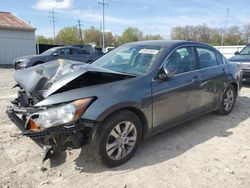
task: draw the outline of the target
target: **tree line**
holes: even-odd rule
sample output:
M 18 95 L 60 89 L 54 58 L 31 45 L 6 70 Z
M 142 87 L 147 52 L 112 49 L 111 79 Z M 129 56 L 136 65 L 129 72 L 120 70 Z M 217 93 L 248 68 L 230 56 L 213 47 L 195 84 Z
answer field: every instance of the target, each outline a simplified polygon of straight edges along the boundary
M 194 26 L 190 25 L 187 25 L 183 27 L 178 26 L 171 29 L 171 39 L 184 40 L 190 40 L 208 43 L 208 44 L 213 45 L 221 45 L 223 39 L 223 45 L 241 45 L 245 44 L 249 42 L 250 36 L 250 23 L 246 25 L 245 25 L 243 29 L 241 29 L 237 26 L 232 26 L 226 29 L 227 30 L 220 28 L 212 28 L 207 26 L 206 24 Z
M 250 24 L 246 24 L 241 30 L 238 26 L 231 26 L 225 30 L 221 28 L 214 28 L 210 27 L 205 24 L 193 26 L 194 25 L 178 26 L 172 28 L 170 34 L 170 39 L 177 40 L 189 40 L 203 42 L 207 43 L 211 45 L 221 45 L 222 41 L 222 36 L 224 36 L 223 45 L 241 45 L 245 44 L 249 42 L 250 36 Z M 96 27 L 93 26 L 87 29 L 81 30 L 82 35 L 77 27 L 66 27 L 61 29 L 57 34 L 55 40 L 56 44 L 65 45 L 76 44 L 80 44 L 84 43 L 86 44 L 93 43 L 97 45 L 97 46 L 101 46 L 102 42 L 102 32 Z M 160 40 L 164 37 L 160 35 L 145 35 L 138 28 L 128 27 L 123 32 L 120 36 L 113 35 L 113 32 L 105 32 L 105 46 L 117 46 L 125 43 L 143 40 Z M 40 35 L 37 38 L 37 42 L 41 44 L 53 44 L 53 39 Z
M 102 32 L 98 29 L 93 26 L 89 28 L 82 30 L 82 39 L 79 29 L 76 27 L 66 27 L 60 30 L 57 34 L 55 39 L 55 43 L 61 45 L 82 44 L 82 43 L 86 44 L 93 43 L 97 45 L 97 46 L 101 46 L 102 42 Z M 146 35 L 144 36 L 142 32 L 139 29 L 131 27 L 128 27 L 128 28 L 124 30 L 121 36 L 114 36 L 112 32 L 105 32 L 105 46 L 117 46 L 122 44 L 125 43 L 143 40 L 160 40 L 164 38 L 160 35 Z M 37 39 L 37 43 L 42 44 L 53 44 L 53 38 L 42 36 L 43 35 L 39 35 L 35 38 Z

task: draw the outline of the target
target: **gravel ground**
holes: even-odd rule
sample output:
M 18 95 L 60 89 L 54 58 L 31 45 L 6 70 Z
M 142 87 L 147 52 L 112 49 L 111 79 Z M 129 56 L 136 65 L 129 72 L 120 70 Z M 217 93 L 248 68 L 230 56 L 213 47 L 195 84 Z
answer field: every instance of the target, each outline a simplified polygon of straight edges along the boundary
M 250 95 L 250 88 L 244 87 L 241 92 L 233 112 L 227 116 L 221 116 L 211 113 L 162 133 L 155 136 L 143 142 L 139 148 L 135 156 L 127 163 L 119 167 L 109 169 L 94 161 L 87 146 L 81 149 L 68 151 L 54 156 L 51 160 L 41 164 L 41 149 L 33 142 L 29 139 L 24 137 L 13 137 L 18 131 L 14 124 L 6 117 L 5 108 L 11 99 L 15 97 L 16 90 L 11 88 L 14 84 L 12 77 L 14 72 L 9 69 L 0 69 L 0 182 L 0 187 L 111 187 L 126 188 L 135 187 L 201 187 L 241 187 L 250 188 L 250 182 Z

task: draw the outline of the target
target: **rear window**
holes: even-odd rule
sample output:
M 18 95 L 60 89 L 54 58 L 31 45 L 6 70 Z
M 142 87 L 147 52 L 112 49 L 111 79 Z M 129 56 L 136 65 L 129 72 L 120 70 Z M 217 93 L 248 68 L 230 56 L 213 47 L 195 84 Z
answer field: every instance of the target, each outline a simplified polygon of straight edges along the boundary
M 201 68 L 206 68 L 216 66 L 220 64 L 218 60 L 216 59 L 218 58 L 216 53 L 211 50 L 204 48 L 199 48 L 201 47 L 197 48 L 198 56 L 199 56 L 200 64 Z

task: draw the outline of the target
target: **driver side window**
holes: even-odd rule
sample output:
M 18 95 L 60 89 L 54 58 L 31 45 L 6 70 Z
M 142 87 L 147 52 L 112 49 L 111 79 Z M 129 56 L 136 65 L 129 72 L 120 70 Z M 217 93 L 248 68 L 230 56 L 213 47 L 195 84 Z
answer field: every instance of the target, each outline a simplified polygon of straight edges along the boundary
M 195 58 L 194 51 L 192 47 L 183 47 L 174 51 L 166 61 L 165 60 L 164 68 L 168 69 L 171 72 L 175 72 L 173 73 L 178 74 L 188 72 L 196 69 L 197 68 Z
M 70 49 L 68 48 L 63 48 L 59 50 L 58 53 L 60 55 L 69 55 L 70 53 Z

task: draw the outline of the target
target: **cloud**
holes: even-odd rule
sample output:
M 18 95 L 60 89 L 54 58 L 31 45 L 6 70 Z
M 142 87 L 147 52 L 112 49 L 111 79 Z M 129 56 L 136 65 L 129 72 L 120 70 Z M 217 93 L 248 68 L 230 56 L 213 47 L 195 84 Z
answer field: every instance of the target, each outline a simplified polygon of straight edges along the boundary
M 193 16 L 189 15 L 189 16 L 176 15 L 166 16 L 144 16 L 143 18 L 139 17 L 126 18 L 120 17 L 116 17 L 106 14 L 105 19 L 105 24 L 107 29 L 112 30 L 116 34 L 120 35 L 126 27 L 136 27 L 144 32 L 144 34 L 160 34 L 167 38 L 169 34 L 172 27 L 177 26 L 183 26 L 188 24 L 190 25 L 194 24 L 194 25 L 206 23 L 204 17 L 200 16 L 201 17 Z M 73 14 L 72 16 L 80 19 L 85 22 L 94 24 L 98 25 L 102 20 L 102 16 L 101 11 L 91 10 L 92 9 L 86 10 L 82 10 L 79 9 L 68 12 L 69 14 Z M 213 21 L 213 23 L 207 23 L 211 26 L 214 26 L 220 19 L 216 19 L 217 22 Z
M 226 12 L 228 6 L 226 0 L 216 1 L 202 1 L 198 0 L 182 1 L 171 0 L 165 1 L 163 0 L 155 2 L 154 0 L 139 0 L 135 1 L 117 0 L 112 0 L 109 7 L 107 7 L 105 14 L 105 29 L 112 30 L 115 34 L 120 35 L 124 29 L 130 26 L 132 27 L 136 27 L 146 34 L 160 34 L 167 38 L 168 38 L 172 27 L 190 25 L 196 25 L 205 23 L 211 27 L 224 27 Z M 102 20 L 102 9 L 98 5 L 97 0 L 74 1 L 72 0 L 37 0 L 37 3 L 32 7 L 41 10 L 50 10 L 54 7 L 60 15 L 60 19 L 57 25 L 58 29 L 71 24 L 75 24 L 76 20 L 79 18 L 82 22 L 85 28 L 92 25 L 99 28 L 100 23 Z M 243 27 L 244 23 L 250 22 L 247 10 L 243 9 L 241 3 L 230 3 L 230 11 L 228 21 L 228 28 L 232 25 L 237 25 Z M 217 10 L 213 8 L 217 6 Z
M 81 10 L 78 9 L 73 11 L 74 16 L 75 16 L 83 20 L 90 22 L 100 23 L 102 20 L 102 15 L 100 11 L 86 10 L 85 11 Z M 131 24 L 132 21 L 128 19 L 124 19 L 107 15 L 105 15 L 105 22 L 109 23 L 110 24 Z
M 32 7 L 39 10 L 49 10 L 53 9 L 60 10 L 65 10 L 70 9 L 73 3 L 73 0 L 59 0 L 61 1 L 55 0 L 38 0 L 38 2 Z

